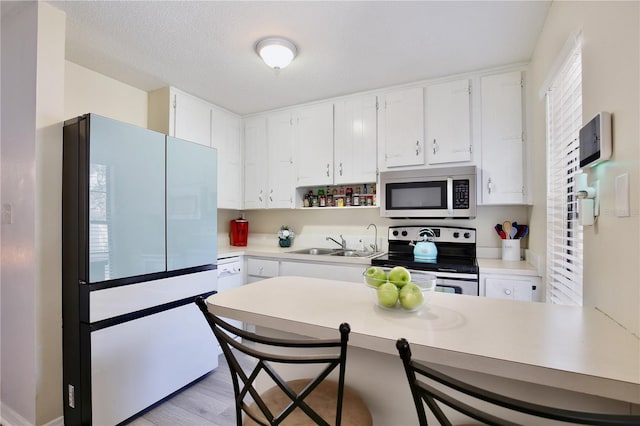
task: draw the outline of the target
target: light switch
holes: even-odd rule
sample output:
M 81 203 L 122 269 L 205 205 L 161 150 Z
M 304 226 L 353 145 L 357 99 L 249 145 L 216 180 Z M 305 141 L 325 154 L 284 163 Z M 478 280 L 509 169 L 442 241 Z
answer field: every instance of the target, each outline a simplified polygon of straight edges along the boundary
M 12 205 L 7 203 L 1 205 L 1 223 L 4 224 L 11 224 L 12 222 Z
M 629 178 L 628 173 L 626 173 L 616 177 L 615 182 L 615 192 L 616 196 L 615 201 L 615 211 L 617 217 L 626 217 L 630 216 L 629 195 Z

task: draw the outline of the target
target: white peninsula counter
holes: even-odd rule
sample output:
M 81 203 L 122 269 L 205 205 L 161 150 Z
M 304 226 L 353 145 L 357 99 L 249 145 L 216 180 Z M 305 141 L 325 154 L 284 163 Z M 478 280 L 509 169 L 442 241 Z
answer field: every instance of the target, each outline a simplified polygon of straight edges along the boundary
M 270 329 L 320 338 L 337 337 L 339 324 L 346 321 L 351 327 L 347 367 L 347 382 L 358 389 L 372 410 L 375 425 L 416 425 L 415 412 L 395 343 L 402 336 L 410 342 L 414 358 L 442 365 L 451 374 L 460 374 L 482 385 L 490 383 L 493 389 L 550 404 L 559 403 L 567 407 L 620 412 L 640 412 L 640 340 L 596 310 L 545 304 L 437 293 L 431 294 L 429 303 L 421 311 L 410 313 L 386 311 L 375 306 L 367 288 L 363 284 L 298 277 L 276 277 L 208 297 L 209 310 L 213 313 Z

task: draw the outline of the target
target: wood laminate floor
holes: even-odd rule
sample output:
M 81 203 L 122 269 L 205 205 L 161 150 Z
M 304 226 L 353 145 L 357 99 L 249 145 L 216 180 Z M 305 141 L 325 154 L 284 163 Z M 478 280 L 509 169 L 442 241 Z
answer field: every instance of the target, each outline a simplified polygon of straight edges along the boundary
M 219 356 L 219 367 L 204 378 L 156 407 L 130 422 L 128 426 L 235 426 L 234 396 L 230 373 L 224 355 Z

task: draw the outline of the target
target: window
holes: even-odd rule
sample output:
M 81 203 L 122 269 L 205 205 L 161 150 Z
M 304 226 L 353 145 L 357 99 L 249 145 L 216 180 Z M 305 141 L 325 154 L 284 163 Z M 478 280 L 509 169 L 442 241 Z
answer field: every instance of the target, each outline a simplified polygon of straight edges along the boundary
M 576 175 L 579 169 L 579 130 L 582 125 L 582 79 L 581 48 L 579 43 L 571 48 L 553 77 L 546 93 L 547 151 L 547 301 L 554 304 L 582 305 L 583 234 L 577 218 Z

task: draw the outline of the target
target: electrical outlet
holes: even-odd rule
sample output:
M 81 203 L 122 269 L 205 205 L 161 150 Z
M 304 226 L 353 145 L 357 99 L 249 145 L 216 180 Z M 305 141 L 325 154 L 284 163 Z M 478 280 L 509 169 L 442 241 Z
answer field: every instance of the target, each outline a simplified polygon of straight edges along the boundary
M 74 386 L 70 384 L 68 386 L 68 401 L 69 407 L 74 408 L 75 408 L 75 397 Z

